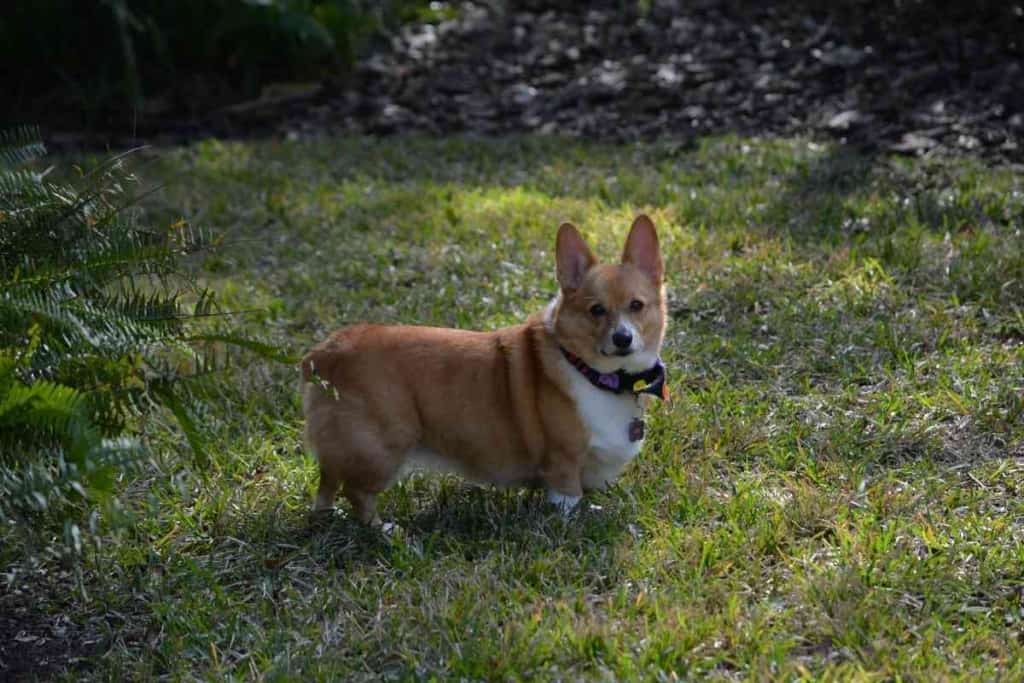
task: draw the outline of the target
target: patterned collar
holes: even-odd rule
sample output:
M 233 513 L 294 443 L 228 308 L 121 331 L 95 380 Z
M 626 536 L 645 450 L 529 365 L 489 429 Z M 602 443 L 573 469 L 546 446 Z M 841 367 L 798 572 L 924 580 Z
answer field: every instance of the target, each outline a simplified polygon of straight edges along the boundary
M 637 396 L 644 393 L 650 394 L 666 401 L 669 397 L 666 379 L 666 369 L 660 357 L 650 369 L 637 373 L 629 373 L 620 369 L 613 373 L 602 373 L 589 366 L 581 359 L 564 348 L 559 348 L 568 362 L 576 368 L 591 384 L 603 390 L 618 394 L 628 391 Z

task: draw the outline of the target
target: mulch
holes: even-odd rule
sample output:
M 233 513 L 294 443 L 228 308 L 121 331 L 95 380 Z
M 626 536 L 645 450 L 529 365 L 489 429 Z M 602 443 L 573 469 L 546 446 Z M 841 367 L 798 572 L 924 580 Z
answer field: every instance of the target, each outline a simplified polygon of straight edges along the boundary
M 23 681 L 46 680 L 56 677 L 63 672 L 87 669 L 90 661 L 104 652 L 104 636 L 72 621 L 66 614 L 51 612 L 25 593 L 13 596 L 0 596 L 0 681 Z
M 457 19 L 405 26 L 361 60 L 353 73 L 283 95 L 269 88 L 266 97 L 183 120 L 169 117 L 135 121 L 135 136 L 105 135 L 104 142 L 121 147 L 140 140 L 179 142 L 210 135 L 241 137 L 273 135 L 290 138 L 336 134 L 502 135 L 529 132 L 611 141 L 670 139 L 688 143 L 708 134 L 732 133 L 757 136 L 808 135 L 869 150 L 921 155 L 969 153 L 996 161 L 1018 162 L 1023 158 L 1024 104 L 1022 45 L 1011 39 L 1013 26 L 992 27 L 999 15 L 972 23 L 952 14 L 946 22 L 914 25 L 880 16 L 850 14 L 869 3 L 847 2 L 848 12 L 831 12 L 798 2 L 775 3 L 657 0 L 644 12 L 633 2 L 518 2 L 458 4 Z

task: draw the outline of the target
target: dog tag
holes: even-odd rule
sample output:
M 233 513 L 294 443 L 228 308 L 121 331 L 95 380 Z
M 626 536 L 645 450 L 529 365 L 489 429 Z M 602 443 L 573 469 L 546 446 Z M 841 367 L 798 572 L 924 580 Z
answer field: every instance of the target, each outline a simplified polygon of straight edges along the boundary
M 642 440 L 644 438 L 645 424 L 643 420 L 639 418 L 634 418 L 630 423 L 628 429 L 628 434 L 630 442 L 634 442 Z

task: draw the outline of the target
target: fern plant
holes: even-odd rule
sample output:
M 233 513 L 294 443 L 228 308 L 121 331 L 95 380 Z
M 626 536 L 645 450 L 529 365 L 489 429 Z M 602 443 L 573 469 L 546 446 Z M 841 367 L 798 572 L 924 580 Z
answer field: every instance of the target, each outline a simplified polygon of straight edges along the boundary
M 63 502 L 109 493 L 114 475 L 137 459 L 143 449 L 129 429 L 137 417 L 156 406 L 166 407 L 177 417 L 195 450 L 201 453 L 201 442 L 189 416 L 189 405 L 199 398 L 196 381 L 223 367 L 227 356 L 216 351 L 231 342 L 270 355 L 266 346 L 222 332 L 212 322 L 218 313 L 210 293 L 195 284 L 182 267 L 184 257 L 211 244 L 210 236 L 182 220 L 162 230 L 143 224 L 137 207 L 136 178 L 125 168 L 125 155 L 112 158 L 72 182 L 57 182 L 37 166 L 46 151 L 35 128 L 21 128 L 0 133 L 0 521 L 25 518 L 39 512 L 64 508 Z M 71 543 L 81 538 L 78 527 L 70 523 L 64 528 Z

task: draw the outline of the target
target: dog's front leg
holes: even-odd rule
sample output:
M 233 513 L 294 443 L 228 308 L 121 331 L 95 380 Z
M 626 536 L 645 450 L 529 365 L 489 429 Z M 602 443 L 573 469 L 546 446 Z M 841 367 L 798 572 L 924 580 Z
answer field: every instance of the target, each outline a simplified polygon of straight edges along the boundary
M 573 512 L 581 499 L 583 491 L 582 487 L 581 474 L 582 457 L 566 457 L 560 455 L 553 459 L 541 474 L 547 490 L 547 500 L 558 508 L 563 515 L 567 516 Z
M 557 507 L 564 516 L 568 516 L 574 511 L 582 497 L 581 495 L 567 495 L 549 488 L 547 491 L 547 501 Z

